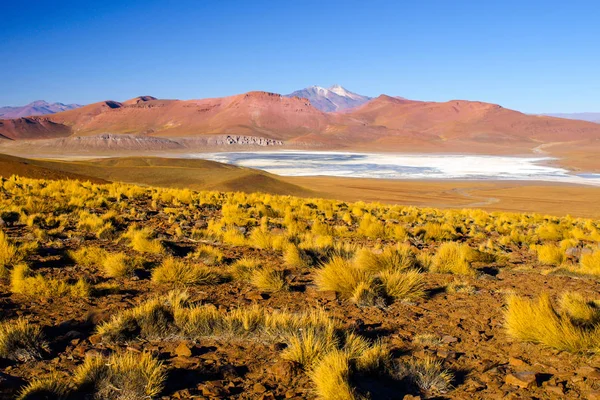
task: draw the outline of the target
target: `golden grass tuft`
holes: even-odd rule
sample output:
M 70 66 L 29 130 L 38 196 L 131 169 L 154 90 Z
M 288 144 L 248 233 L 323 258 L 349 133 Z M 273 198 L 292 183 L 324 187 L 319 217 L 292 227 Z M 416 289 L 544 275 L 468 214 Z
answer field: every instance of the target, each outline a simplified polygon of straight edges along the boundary
M 335 256 L 321 268 L 316 271 L 315 276 L 315 282 L 319 289 L 323 291 L 334 291 L 339 293 L 344 297 L 351 298 L 359 284 L 370 281 L 370 274 L 365 270 L 354 267 L 351 261 L 338 256 Z
M 314 383 L 316 392 L 318 397 L 323 400 L 354 400 L 357 398 L 349 382 L 351 373 L 349 356 L 344 351 L 336 350 L 325 355 L 319 363 L 315 367 L 310 374 L 311 379 Z
M 156 360 L 148 353 L 137 354 L 130 352 L 112 355 L 106 359 L 99 357 L 86 357 L 84 363 L 76 370 L 74 379 L 80 393 L 90 393 L 96 398 L 122 400 L 156 398 L 163 390 L 167 375 L 160 361 Z
M 577 353 L 597 350 L 599 343 L 600 332 L 598 328 L 586 329 L 577 325 L 566 315 L 560 315 L 553 306 L 547 294 L 542 294 L 538 299 L 532 300 L 514 295 L 507 296 L 507 307 L 505 311 L 505 325 L 508 333 L 511 337 L 523 341 L 541 344 L 551 348 Z
M 286 265 L 293 268 L 306 268 L 311 264 L 311 260 L 304 250 L 300 249 L 294 244 L 289 244 L 284 247 L 283 255 L 283 259 Z
M 110 277 L 114 278 L 118 278 L 122 277 L 131 276 L 135 268 L 134 264 L 124 253 L 120 252 L 120 253 L 108 253 L 102 262 L 102 267 L 105 274 Z
M 596 276 L 600 276 L 600 249 L 590 254 L 585 254 L 581 256 L 580 262 L 580 266 L 579 271 L 584 274 Z
M 0 229 L 0 267 L 4 267 L 21 261 L 18 251 L 17 247 L 10 242 L 6 234 Z
M 206 265 L 213 266 L 218 264 L 222 262 L 224 257 L 222 251 L 217 248 L 213 246 L 207 245 L 201 245 L 196 248 L 196 251 L 190 254 L 189 257 L 193 259 L 198 260 Z
M 400 377 L 407 377 L 427 396 L 442 395 L 452 389 L 452 383 L 455 374 L 443 368 L 442 362 L 432 357 L 426 357 L 422 359 L 413 358 L 408 361 L 403 363 L 398 366 L 399 371 L 397 371 Z
M 276 270 L 270 267 L 261 267 L 263 268 L 258 268 L 253 271 L 250 281 L 256 288 L 264 292 L 276 292 L 288 290 L 288 285 L 285 276 L 284 271 Z
M 152 239 L 153 231 L 148 227 L 139 229 L 132 225 L 128 230 L 122 237 L 129 240 L 129 244 L 133 250 L 143 253 L 159 254 L 164 252 L 164 249 L 160 241 L 156 239 Z
M 447 273 L 471 276 L 476 275 L 476 270 L 471 267 L 469 260 L 472 254 L 472 249 L 466 244 L 462 244 L 454 242 L 446 242 L 441 245 L 434 256 L 433 263 L 430 268 L 430 272 Z
M 553 244 L 544 244 L 535 248 L 536 254 L 537 252 L 538 261 L 544 264 L 550 265 L 557 266 L 561 265 L 566 259 L 566 255 L 564 250 L 560 247 Z
M 19 393 L 16 399 L 19 400 L 38 400 L 42 399 L 65 400 L 69 398 L 70 387 L 68 381 L 62 377 L 56 374 L 52 374 L 51 376 L 44 378 L 36 378 L 29 382 Z
M 156 267 L 152 272 L 152 281 L 156 283 L 170 283 L 183 285 L 202 284 L 206 285 L 211 284 L 216 284 L 222 281 L 222 277 L 219 273 L 208 267 L 195 264 L 191 264 L 173 257 L 168 257 L 163 260 L 160 266 Z
M 69 257 L 77 264 L 86 267 L 96 267 L 101 266 L 106 256 L 106 251 L 98 247 L 94 246 L 90 246 L 88 247 L 81 247 L 76 250 L 68 252 Z
M 10 282 L 12 292 L 36 298 L 67 297 L 89 297 L 91 294 L 91 287 L 85 280 L 79 279 L 76 283 L 72 284 L 59 280 L 46 278 L 39 274 L 32 276 L 31 271 L 26 264 L 20 264 L 15 266 L 11 272 Z
M 411 270 L 406 272 L 394 271 L 385 271 L 379 275 L 385 289 L 386 294 L 391 297 L 398 300 L 415 300 L 423 298 L 426 294 L 425 289 L 425 281 L 422 274 L 419 271 Z
M 561 297 L 559 303 L 560 309 L 570 317 L 573 322 L 579 325 L 583 325 L 592 326 L 600 322 L 600 309 L 594 302 L 587 300 L 582 294 L 575 292 L 564 292 Z
M 47 344 L 44 339 L 41 328 L 39 326 L 32 324 L 27 320 L 23 318 L 13 320 L 9 320 L 5 321 L 0 324 L 0 357 L 16 361 L 27 362 L 41 359 L 43 354 L 47 348 Z
M 231 266 L 231 273 L 234 279 L 242 281 L 250 281 L 252 278 L 253 272 L 261 267 L 260 261 L 257 259 L 245 257 L 238 260 Z

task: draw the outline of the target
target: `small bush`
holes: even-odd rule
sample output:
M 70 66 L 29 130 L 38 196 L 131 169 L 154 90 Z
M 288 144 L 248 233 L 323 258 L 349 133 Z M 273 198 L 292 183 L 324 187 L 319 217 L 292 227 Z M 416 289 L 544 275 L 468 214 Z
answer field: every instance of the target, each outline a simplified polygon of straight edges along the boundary
M 396 271 L 386 271 L 380 274 L 381 279 L 387 295 L 399 300 L 416 300 L 424 297 L 426 293 L 425 290 L 425 282 L 422 274 L 417 271 L 413 270 L 411 271 L 402 272 Z
M 423 359 L 412 358 L 408 361 L 397 364 L 397 373 L 399 378 L 408 378 L 427 396 L 438 395 L 446 393 L 452 388 L 452 383 L 454 376 L 451 372 L 443 368 L 441 361 L 435 359 L 431 357 L 427 357 Z
M 370 274 L 365 270 L 359 268 L 355 268 L 352 262 L 343 258 L 337 256 L 333 258 L 321 268 L 316 271 L 315 282 L 319 289 L 323 291 L 336 291 L 346 298 L 351 298 L 355 293 L 356 288 L 362 283 L 368 283 L 371 279 Z
M 131 226 L 127 232 L 122 236 L 129 240 L 129 244 L 133 250 L 143 253 L 159 254 L 164 252 L 164 249 L 160 241 L 156 239 L 152 239 L 153 233 L 150 228 L 146 228 L 138 229 L 134 226 Z
M 325 400 L 354 400 L 357 398 L 349 382 L 351 373 L 350 366 L 350 360 L 347 354 L 342 351 L 337 350 L 331 352 L 324 356 L 322 360 L 316 365 L 310 376 L 315 386 L 316 391 L 319 398 Z
M 40 359 L 47 348 L 47 344 L 45 341 L 40 327 L 32 324 L 25 319 L 19 318 L 20 319 L 4 321 L 0 325 L 0 357 L 16 361 L 27 362 Z
M 287 337 L 288 346 L 281 354 L 281 358 L 301 363 L 308 371 L 322 358 L 328 353 L 336 348 L 337 344 L 336 338 L 328 333 L 324 334 L 311 329 L 305 329 L 294 335 Z
M 218 248 L 208 245 L 201 245 L 197 247 L 195 252 L 190 255 L 190 258 L 201 261 L 203 264 L 211 266 L 216 265 L 222 262 L 224 256 L 222 252 Z
M 476 274 L 476 270 L 471 267 L 469 259 L 470 259 L 473 250 L 467 245 L 454 242 L 446 242 L 441 245 L 435 255 L 430 269 L 432 272 L 447 273 L 472 276 Z
M 600 334 L 597 328 L 588 330 L 574 324 L 568 316 L 561 316 L 554 308 L 547 294 L 543 294 L 536 300 L 531 300 L 511 294 L 507 300 L 507 307 L 505 311 L 505 323 L 508 334 L 514 338 L 523 341 L 542 344 L 548 347 L 571 352 L 584 352 L 596 349 L 599 343 L 598 338 Z
M 236 261 L 231 267 L 231 272 L 234 279 L 244 281 L 250 281 L 252 278 L 253 272 L 261 267 L 260 260 L 245 257 Z
M 31 271 L 27 265 L 23 264 L 19 264 L 12 269 L 11 276 L 11 292 L 39 298 L 60 297 L 89 297 L 91 294 L 91 287 L 85 280 L 81 279 L 73 284 L 58 280 L 45 278 L 40 274 L 31 277 Z
M 106 275 L 113 278 L 117 278 L 122 277 L 129 276 L 134 272 L 135 266 L 132 261 L 122 252 L 118 253 L 107 254 L 102 263 L 102 267 Z
M 283 271 L 276 270 L 272 268 L 267 267 L 263 267 L 253 270 L 251 278 L 251 283 L 258 289 L 265 292 L 276 292 L 283 291 L 288 289 L 288 285 L 285 279 L 285 275 Z
M 305 251 L 300 249 L 294 244 L 290 244 L 285 246 L 283 254 L 283 259 L 286 265 L 293 268 L 304 268 L 309 266 L 312 261 Z
M 65 400 L 69 398 L 70 387 L 67 380 L 60 376 L 54 374 L 48 378 L 35 379 L 28 383 L 20 392 L 16 400 L 38 400 L 42 399 Z
M 219 283 L 222 279 L 221 275 L 208 267 L 194 264 L 190 264 L 172 257 L 165 258 L 160 266 L 156 268 L 152 271 L 152 281 L 156 283 L 170 283 L 186 285 L 197 284 L 214 284 Z
M 558 246 L 551 244 L 546 244 L 537 247 L 536 250 L 539 261 L 544 264 L 557 266 L 562 264 L 565 261 L 566 257 L 565 251 Z
M 99 357 L 87 357 L 82 365 L 76 370 L 74 379 L 78 387 L 78 392 L 92 394 L 96 398 L 122 400 L 153 398 L 157 397 L 162 392 L 166 378 L 166 373 L 161 363 L 147 353 L 137 354 L 128 352 L 123 354 L 115 354 L 106 359 Z

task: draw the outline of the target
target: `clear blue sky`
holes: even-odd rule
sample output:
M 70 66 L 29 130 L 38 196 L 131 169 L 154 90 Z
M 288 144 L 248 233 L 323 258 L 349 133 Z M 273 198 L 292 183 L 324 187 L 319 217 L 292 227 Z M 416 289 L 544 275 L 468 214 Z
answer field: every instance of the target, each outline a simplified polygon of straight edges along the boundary
M 186 99 L 223 96 L 257 90 L 285 93 L 311 85 L 327 86 L 338 83 L 355 92 L 375 96 L 382 93 L 423 100 L 465 99 L 487 101 L 528 112 L 600 111 L 600 5 L 598 1 L 472 0 L 373 1 L 291 0 L 269 1 L 151 1 L 4 1 L 0 4 L 0 105 L 21 105 L 37 99 L 85 104 L 106 99 L 122 100 L 145 94 L 163 98 Z

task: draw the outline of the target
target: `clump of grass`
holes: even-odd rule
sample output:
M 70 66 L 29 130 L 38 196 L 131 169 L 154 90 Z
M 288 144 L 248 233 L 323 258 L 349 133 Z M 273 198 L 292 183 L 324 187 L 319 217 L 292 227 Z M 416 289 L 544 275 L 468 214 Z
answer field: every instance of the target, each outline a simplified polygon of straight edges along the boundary
M 43 354 L 47 349 L 47 344 L 44 338 L 40 327 L 31 323 L 27 320 L 23 318 L 5 321 L 0 324 L 0 357 L 16 361 L 26 362 L 41 359 Z
M 564 292 L 561 297 L 559 303 L 560 308 L 570 317 L 572 321 L 578 325 L 592 326 L 600 322 L 600 308 L 593 302 L 586 299 L 580 293 L 574 292 Z
M 53 373 L 50 377 L 34 379 L 25 386 L 19 393 L 16 400 L 37 400 L 42 399 L 65 400 L 69 398 L 70 388 L 67 380 L 60 376 Z
M 106 251 L 98 247 L 94 246 L 87 247 L 81 247 L 76 250 L 68 252 L 69 257 L 77 264 L 86 267 L 96 267 L 101 265 L 104 260 L 106 256 Z
M 233 246 L 243 246 L 247 245 L 247 241 L 244 235 L 241 231 L 234 227 L 235 228 L 230 228 L 225 231 L 222 235 L 222 239 L 223 243 L 229 244 Z
M 152 239 L 153 235 L 153 231 L 149 228 L 143 228 L 139 229 L 132 225 L 128 230 L 122 237 L 129 240 L 129 244 L 133 250 L 143 253 L 159 254 L 164 252 L 164 249 L 160 241 L 156 239 Z
M 579 271 L 584 274 L 596 276 L 600 276 L 600 250 L 597 250 L 590 254 L 585 254 L 581 256 L 580 262 L 580 266 Z
M 231 266 L 231 273 L 234 279 L 244 281 L 250 281 L 252 277 L 254 271 L 261 267 L 260 261 L 252 258 L 245 257 L 238 260 Z
M 284 248 L 283 255 L 283 259 L 286 265 L 293 268 L 303 268 L 308 267 L 311 263 L 311 259 L 304 250 L 300 249 L 294 244 L 289 244 Z
M 356 255 L 355 262 L 358 267 L 372 272 L 391 271 L 403 271 L 409 269 L 414 269 L 418 267 L 416 254 L 410 246 L 401 244 L 397 246 L 385 248 L 380 254 L 376 254 L 365 248 L 359 250 Z
M 312 368 L 324 355 L 334 350 L 338 344 L 333 332 L 322 333 L 311 329 L 306 329 L 296 334 L 291 335 L 287 338 L 288 346 L 281 354 L 282 358 L 300 363 L 308 370 Z
M 224 257 L 222 251 L 215 247 L 208 245 L 201 245 L 197 247 L 196 251 L 189 256 L 190 258 L 201 261 L 203 264 L 211 266 L 221 263 Z
M 117 278 L 121 277 L 130 276 L 133 272 L 135 268 L 134 264 L 124 253 L 120 252 L 121 253 L 113 253 L 107 254 L 102 263 L 102 267 L 106 275 L 113 278 Z
M 516 339 L 528 342 L 537 343 L 556 349 L 575 353 L 591 351 L 597 349 L 599 342 L 600 330 L 596 328 L 586 329 L 575 324 L 568 315 L 560 315 L 553 306 L 547 294 L 542 294 L 536 301 L 514 295 L 510 295 L 507 299 L 507 307 L 505 311 L 505 323 L 508 334 Z
M 168 299 L 155 298 L 144 303 L 132 309 L 123 312 L 114 316 L 108 321 L 102 324 L 97 327 L 97 333 L 109 342 L 119 342 L 137 337 L 141 337 L 151 339 L 163 339 L 175 333 L 174 316 L 173 308 Z
M 11 243 L 5 233 L 0 229 L 0 267 L 4 267 L 14 263 L 17 263 L 21 261 L 21 257 L 19 255 L 17 247 Z
M 80 393 L 90 393 L 96 398 L 122 400 L 156 398 L 163 390 L 167 375 L 160 361 L 156 360 L 148 353 L 135 354 L 131 352 L 120 354 L 114 354 L 106 359 L 99 357 L 86 357 L 84 363 L 76 370 L 74 379 Z
M 256 268 L 252 273 L 251 282 L 257 289 L 266 292 L 276 292 L 288 290 L 288 285 L 285 279 L 284 271 L 276 270 L 269 267 Z
M 425 333 L 423 334 L 419 334 L 415 335 L 413 339 L 413 343 L 423 346 L 427 346 L 432 347 L 441 345 L 443 343 L 440 337 L 434 334 L 429 333 Z
M 396 373 L 398 378 L 407 378 L 415 384 L 426 396 L 441 395 L 448 392 L 452 387 L 452 382 L 454 379 L 454 374 L 448 370 L 443 368 L 442 362 L 432 357 L 426 357 L 422 359 L 413 358 L 407 361 L 398 363 L 396 367 Z
M 430 270 L 431 272 L 447 273 L 471 276 L 476 275 L 476 270 L 471 267 L 470 259 L 472 254 L 472 249 L 466 244 L 462 244 L 455 242 L 446 242 L 441 245 L 435 255 Z
M 405 272 L 395 271 L 385 271 L 379 275 L 385 289 L 386 294 L 391 297 L 398 300 L 415 300 L 425 297 L 425 282 L 423 276 L 420 272 L 414 270 L 410 270 Z
M 10 282 L 12 292 L 38 298 L 63 297 L 89 297 L 91 294 L 91 287 L 85 280 L 79 279 L 76 283 L 72 284 L 56 279 L 49 279 L 44 277 L 40 274 L 33 276 L 29 267 L 25 264 L 20 264 L 12 268 Z
M 202 265 L 192 264 L 177 259 L 173 257 L 168 257 L 163 260 L 160 266 L 156 267 L 152 272 L 152 281 L 156 283 L 171 283 L 184 285 L 201 284 L 205 285 L 218 283 L 222 280 L 222 276 L 217 272 L 210 268 Z
M 382 294 L 379 286 L 376 282 L 372 281 L 362 281 L 358 283 L 349 299 L 358 306 L 363 307 L 371 306 L 376 305 Z
M 537 254 L 538 261 L 544 264 L 556 266 L 561 265 L 566 259 L 566 254 L 564 250 L 560 247 L 553 244 L 546 244 L 535 247 L 535 250 Z
M 344 351 L 336 350 L 328 353 L 323 358 L 315 367 L 310 376 L 315 386 L 316 392 L 320 399 L 327 400 L 355 400 L 357 397 L 349 382 L 351 373 L 350 362 L 349 356 Z
M 335 256 L 321 268 L 316 271 L 315 282 L 319 289 L 323 291 L 334 291 L 339 293 L 344 297 L 349 298 L 353 296 L 356 289 L 360 283 L 370 282 L 370 274 L 366 270 L 354 267 L 351 261 L 338 256 Z

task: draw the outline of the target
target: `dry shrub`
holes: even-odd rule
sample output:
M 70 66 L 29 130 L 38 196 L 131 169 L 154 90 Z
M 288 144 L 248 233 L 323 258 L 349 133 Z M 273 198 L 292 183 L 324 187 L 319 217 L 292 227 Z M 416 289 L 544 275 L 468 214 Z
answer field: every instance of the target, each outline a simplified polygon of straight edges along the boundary
M 311 263 L 311 259 L 304 250 L 300 249 L 294 244 L 289 244 L 284 247 L 283 255 L 283 259 L 286 265 L 293 268 L 303 268 L 308 267 Z
M 72 284 L 56 279 L 48 279 L 39 274 L 33 276 L 28 266 L 24 264 L 19 264 L 12 269 L 11 274 L 11 288 L 12 292 L 38 298 L 63 297 L 89 297 L 91 294 L 91 287 L 85 280 L 79 279 L 76 283 Z
M 129 246 L 136 251 L 144 253 L 157 254 L 163 253 L 164 249 L 160 241 L 156 239 L 152 239 L 153 235 L 153 230 L 147 227 L 139 229 L 135 226 L 131 226 L 128 230 L 122 237 L 129 240 Z
M 203 264 L 212 266 L 218 264 L 222 262 L 224 257 L 222 251 L 215 247 L 208 245 L 201 245 L 197 247 L 196 251 L 189 256 L 190 258 L 201 261 Z
M 152 281 L 156 283 L 171 283 L 184 285 L 201 284 L 218 284 L 223 278 L 219 273 L 208 267 L 195 264 L 190 264 L 172 257 L 168 257 L 163 260 L 160 266 L 156 267 L 152 272 Z
M 415 300 L 425 297 L 425 282 L 422 274 L 414 270 L 404 272 L 394 271 L 386 271 L 380 274 L 381 279 L 387 295 L 399 300 Z
M 351 373 L 349 356 L 345 352 L 338 350 L 328 352 L 315 367 L 310 376 L 315 386 L 316 391 L 319 398 L 325 400 L 354 400 L 357 398 L 349 382 Z
M 265 292 L 276 292 L 288 290 L 288 285 L 285 279 L 284 271 L 276 270 L 270 267 L 264 267 L 253 270 L 250 282 L 258 289 Z
M 600 310 L 595 303 L 587 299 L 579 293 L 575 292 L 564 292 L 561 297 L 559 303 L 560 309 L 570 317 L 573 322 L 579 325 L 583 325 L 592 326 L 600 322 Z
M 86 267 L 96 267 L 101 266 L 107 254 L 105 250 L 95 246 L 91 246 L 87 247 L 81 247 L 77 250 L 68 252 L 69 257 L 77 264 Z
M 443 368 L 442 362 L 432 357 L 426 357 L 422 359 L 412 358 L 408 361 L 400 362 L 396 365 L 396 372 L 397 378 L 403 379 L 407 378 L 415 384 L 424 395 L 429 396 L 441 395 L 448 392 L 452 387 L 452 383 L 454 376 L 451 372 Z
M 252 278 L 253 272 L 261 267 L 260 260 L 251 258 L 245 257 L 238 260 L 231 266 L 231 273 L 234 279 L 244 281 L 250 281 Z
M 121 253 L 113 253 L 107 254 L 102 263 L 102 267 L 106 275 L 110 277 L 115 278 L 130 276 L 133 272 L 135 268 L 134 264 L 124 253 L 120 252 Z
M 31 323 L 23 317 L 15 320 L 9 320 L 5 321 L 0 324 L 0 357 L 17 361 L 26 362 L 41 359 L 43 354 L 47 349 L 47 344 L 44 338 L 40 327 Z
M 446 242 L 441 245 L 435 255 L 431 267 L 429 271 L 441 273 L 447 273 L 472 276 L 476 274 L 476 270 L 471 267 L 470 262 L 472 254 L 472 249 L 466 244 L 462 244 L 454 242 Z
M 551 244 L 544 244 L 535 248 L 538 258 L 541 263 L 556 266 L 560 265 L 566 260 L 566 256 L 565 251 L 558 246 Z
M 51 376 L 44 378 L 36 378 L 29 382 L 19 393 L 17 400 L 38 400 L 42 399 L 65 400 L 69 398 L 70 387 L 68 381 L 62 377 L 56 374 L 52 374 Z
M 76 370 L 74 379 L 80 394 L 90 393 L 97 399 L 126 400 L 136 399 L 155 398 L 162 392 L 167 376 L 161 362 L 155 359 L 148 353 L 135 354 L 131 352 L 119 354 L 114 354 L 107 358 L 88 356 L 80 367 Z
M 580 266 L 579 271 L 584 274 L 596 276 L 600 276 L 600 250 L 596 250 L 590 254 L 585 254 L 581 256 L 580 262 Z
M 586 329 L 575 324 L 568 315 L 560 315 L 553 306 L 547 294 L 542 294 L 536 301 L 514 295 L 510 295 L 507 299 L 507 307 L 505 311 L 505 323 L 508 334 L 514 338 L 523 341 L 542 344 L 548 347 L 571 352 L 585 352 L 597 349 L 600 335 L 598 328 Z
M 351 298 L 359 284 L 369 282 L 371 278 L 369 272 L 359 268 L 355 268 L 350 260 L 335 256 L 321 268 L 316 271 L 315 282 L 319 289 L 323 291 L 334 291 L 339 293 L 346 298 Z

